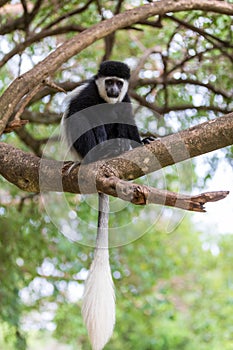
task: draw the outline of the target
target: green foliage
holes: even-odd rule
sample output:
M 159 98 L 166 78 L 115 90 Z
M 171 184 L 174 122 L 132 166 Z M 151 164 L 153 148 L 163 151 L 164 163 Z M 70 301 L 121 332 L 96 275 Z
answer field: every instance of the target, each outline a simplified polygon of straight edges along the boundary
M 201 235 L 190 228 L 190 219 L 186 218 L 171 234 L 165 234 L 159 228 L 166 224 L 166 220 L 152 226 L 148 232 L 134 242 L 111 250 L 111 262 L 117 296 L 117 322 L 113 338 L 106 349 L 152 349 L 193 349 L 197 347 L 204 350 L 221 348 L 230 349 L 232 341 L 232 329 L 231 320 L 233 280 L 231 270 L 233 256 L 231 251 L 232 237 L 225 235 L 217 241 L 219 252 L 216 256 L 206 249 L 205 241 L 211 249 L 211 242 L 206 234 L 204 242 Z M 2 282 L 0 290 L 1 304 L 1 332 L 6 350 L 25 349 L 25 335 L 36 322 L 33 318 L 33 312 L 38 311 L 43 319 L 43 312 L 47 309 L 56 328 L 53 334 L 60 342 L 70 344 L 73 349 L 90 349 L 85 328 L 81 320 L 80 299 L 70 299 L 69 290 L 73 283 L 81 288 L 83 281 L 79 272 L 88 267 L 92 258 L 91 249 L 71 242 L 59 233 L 42 210 L 38 211 L 38 198 L 25 200 L 23 207 L 1 205 L 0 278 Z M 135 216 L 132 205 L 121 214 L 113 217 L 120 225 Z M 84 202 L 80 207 L 79 214 L 83 220 L 86 214 L 90 223 L 95 220 L 95 212 L 88 211 Z M 40 322 L 39 330 L 47 329 L 49 321 Z M 149 223 L 141 218 L 140 229 L 146 228 Z M 25 330 L 25 322 L 28 317 L 29 323 Z M 149 211 L 156 213 L 152 208 L 148 207 Z

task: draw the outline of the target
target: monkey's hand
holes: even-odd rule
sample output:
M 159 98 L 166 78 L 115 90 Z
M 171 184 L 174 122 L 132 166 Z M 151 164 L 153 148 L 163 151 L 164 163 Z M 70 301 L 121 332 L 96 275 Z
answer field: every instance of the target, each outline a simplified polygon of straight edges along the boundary
M 148 136 L 150 137 L 147 137 L 143 139 L 142 138 L 142 142 L 141 140 L 142 144 L 144 144 L 145 145 L 150 143 L 151 142 L 155 141 L 156 139 L 156 138 L 152 136 Z

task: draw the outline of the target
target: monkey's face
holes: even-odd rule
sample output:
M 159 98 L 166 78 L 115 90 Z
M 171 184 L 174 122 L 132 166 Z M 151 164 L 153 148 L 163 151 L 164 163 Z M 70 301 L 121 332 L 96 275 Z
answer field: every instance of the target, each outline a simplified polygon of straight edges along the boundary
M 115 77 L 101 77 L 96 80 L 96 82 L 99 92 L 100 96 L 108 103 L 114 103 L 121 102 L 126 94 L 128 89 L 128 81 L 121 78 Z
M 124 82 L 124 81 L 114 78 L 110 78 L 105 80 L 105 88 L 107 96 L 111 98 L 118 98 L 122 89 Z

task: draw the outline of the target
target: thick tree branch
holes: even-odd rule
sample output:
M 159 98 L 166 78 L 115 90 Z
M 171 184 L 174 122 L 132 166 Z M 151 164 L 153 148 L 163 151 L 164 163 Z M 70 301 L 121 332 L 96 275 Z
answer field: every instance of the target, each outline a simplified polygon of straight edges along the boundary
M 29 192 L 52 191 L 62 191 L 74 193 L 93 193 L 99 191 L 128 200 L 136 204 L 145 204 L 149 202 L 168 205 L 174 205 L 187 210 L 202 211 L 206 202 L 224 198 L 228 192 L 224 191 L 203 194 L 196 196 L 186 196 L 158 190 L 145 186 L 129 183 L 123 180 L 131 180 L 173 164 L 233 144 L 233 113 L 231 113 L 191 128 L 155 141 L 148 145 L 137 148 L 124 154 L 119 157 L 82 166 L 73 166 L 74 162 L 66 162 L 43 159 L 22 151 L 4 143 L 0 143 L 0 174 L 21 189 Z
M 229 3 L 216 0 L 208 1 L 210 0 L 189 0 L 191 1 L 181 0 L 174 1 L 168 0 L 151 3 L 119 14 L 110 19 L 104 21 L 95 25 L 70 39 L 60 46 L 46 58 L 38 64 L 31 70 L 24 74 L 14 81 L 0 98 L 0 135 L 3 132 L 10 117 L 22 98 L 26 94 L 60 67 L 65 62 L 70 58 L 92 44 L 94 42 L 112 33 L 118 29 L 126 27 L 155 15 L 163 15 L 168 12 L 176 12 L 189 10 L 199 10 L 216 12 L 233 15 L 233 5 Z M 40 1 L 38 0 L 33 10 L 30 14 L 30 20 L 35 14 L 35 8 L 40 6 Z

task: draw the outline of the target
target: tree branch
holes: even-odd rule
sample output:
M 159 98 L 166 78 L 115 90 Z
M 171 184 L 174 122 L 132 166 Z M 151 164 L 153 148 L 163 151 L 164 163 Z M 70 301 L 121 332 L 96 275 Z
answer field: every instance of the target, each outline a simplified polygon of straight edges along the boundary
M 52 191 L 79 193 L 93 193 L 99 191 L 139 204 L 153 203 L 178 206 L 183 209 L 198 211 L 204 211 L 204 203 L 224 198 L 229 193 L 225 191 L 207 193 L 196 196 L 186 196 L 166 191 L 157 190 L 150 187 L 126 182 L 125 180 L 132 180 L 162 168 L 205 153 L 228 146 L 233 144 L 233 113 L 226 115 L 177 133 L 152 142 L 148 145 L 131 150 L 116 158 L 81 166 L 79 165 L 74 166 L 74 162 L 66 162 L 43 159 L 22 151 L 4 143 L 0 143 L 0 174 L 21 189 L 29 192 Z
M 9 0 L 0 0 L 0 7 L 4 6 Z
M 25 128 L 21 128 L 15 131 L 18 136 L 21 140 L 23 142 L 38 156 L 42 156 L 41 146 L 48 141 L 47 140 L 38 140 L 33 137 L 32 136 Z
M 25 49 L 31 45 L 42 40 L 43 39 L 47 37 L 50 37 L 70 32 L 81 32 L 85 30 L 86 29 L 79 25 L 69 25 L 61 27 L 60 27 L 53 29 L 49 29 L 43 30 L 40 32 L 33 35 L 31 34 L 25 41 L 21 42 L 18 44 L 1 59 L 0 64 L 0 68 L 4 66 L 13 56 L 20 53 Z
M 186 195 L 165 190 L 160 190 L 149 186 L 132 183 L 127 182 L 116 177 L 113 176 L 109 178 L 104 178 L 97 184 L 101 192 L 107 192 L 113 196 L 132 203 L 138 205 L 157 204 L 175 207 L 186 210 L 198 212 L 205 212 L 204 204 L 208 202 L 212 202 L 220 200 L 225 198 L 229 193 L 229 191 L 225 191 L 207 192 L 194 196 Z
M 79 8 L 76 9 L 69 12 L 67 12 L 63 15 L 59 17 L 55 20 L 50 23 L 43 29 L 49 29 L 56 25 L 65 19 L 69 18 L 73 16 L 81 13 L 85 11 L 89 6 L 92 2 L 94 0 L 88 0 L 87 3 Z
M 37 0 L 31 12 L 27 14 L 27 21 L 25 24 L 25 13 L 24 13 L 18 18 L 12 20 L 8 20 L 6 24 L 0 27 L 0 35 L 3 35 L 8 34 L 15 30 L 20 29 L 24 30 L 28 28 L 27 27 L 32 21 L 34 19 L 38 12 L 43 1 L 44 0 Z M 0 4 L 3 3 L 3 6 L 6 2 L 4 1 L 3 0 Z
M 32 69 L 16 79 L 7 89 L 0 99 L 0 135 L 3 132 L 10 117 L 22 98 L 26 94 L 60 67 L 65 62 L 70 58 L 92 44 L 94 42 L 112 33 L 118 29 L 126 27 L 152 16 L 157 15 L 163 15 L 168 12 L 176 12 L 190 10 L 199 10 L 216 12 L 233 15 L 233 5 L 226 2 L 215 0 L 210 1 L 208 0 L 193 0 L 188 2 L 185 0 L 170 1 L 172 0 L 165 0 L 162 2 L 156 2 L 126 11 L 117 15 L 112 18 L 97 24 L 68 40 L 49 55 L 49 56 L 39 63 Z M 30 20 L 35 14 L 35 9 L 40 6 L 40 0 L 38 0 L 33 10 L 30 14 Z
M 232 95 L 223 90 L 219 88 L 216 88 L 214 84 L 209 83 L 203 83 L 203 82 L 199 80 L 195 80 L 191 78 L 181 79 L 182 78 L 177 79 L 173 78 L 167 78 L 167 85 L 179 85 L 183 84 L 185 85 L 187 84 L 200 86 L 205 87 L 209 90 L 216 94 L 222 95 L 223 97 L 227 99 L 231 99 Z M 163 80 L 160 76 L 159 78 L 148 78 L 140 79 L 139 78 L 137 82 L 135 82 L 135 87 L 137 87 L 147 85 L 151 85 L 155 86 L 159 84 L 163 84 Z
M 212 44 L 214 48 L 218 48 L 232 63 L 233 60 L 232 55 L 228 53 L 225 49 L 228 48 L 233 48 L 233 46 L 229 43 L 231 42 L 224 41 L 211 34 L 209 34 L 203 30 L 192 25 L 175 17 L 171 16 L 166 16 L 164 17 L 169 18 L 186 28 L 187 28 L 197 33 L 203 37 Z
M 26 110 L 23 113 L 21 118 L 24 120 L 26 120 L 32 123 L 39 124 L 43 124 L 47 125 L 56 124 L 60 123 L 62 115 L 54 112 L 47 111 L 43 113 L 41 112 L 37 112 Z
M 4 131 L 4 133 L 9 133 L 16 130 L 21 128 L 23 126 L 28 123 L 29 120 L 25 119 L 27 120 L 21 120 L 18 119 L 14 120 L 8 123 Z
M 220 48 L 231 48 L 233 47 L 230 42 L 231 41 L 226 41 L 219 38 L 187 22 L 181 20 L 173 16 L 171 16 L 165 15 L 164 18 L 170 19 L 175 22 L 183 26 L 184 27 L 189 29 L 197 33 L 205 38 L 209 41 L 214 45 L 216 45 L 216 41 L 218 43 L 217 47 Z
M 193 109 L 205 111 L 212 111 L 222 113 L 224 114 L 232 111 L 227 107 L 224 108 L 212 105 L 208 106 L 204 105 L 199 106 L 195 106 L 192 104 L 171 105 L 165 105 L 162 107 L 157 106 L 157 104 L 149 102 L 143 97 L 139 95 L 135 92 L 134 91 L 130 91 L 130 96 L 134 99 L 139 102 L 141 106 L 147 107 L 157 113 L 159 119 L 163 114 L 168 113 L 171 111 L 183 111 L 189 109 Z
M 54 88 L 51 88 L 51 86 L 47 86 L 43 88 L 31 99 L 30 104 L 34 103 L 40 100 L 44 97 L 48 95 L 54 95 L 58 90 Z M 86 82 L 86 81 L 77 82 L 67 81 L 66 82 L 62 82 L 56 83 L 60 88 L 66 91 L 66 92 L 71 91 L 77 87 L 80 86 Z

